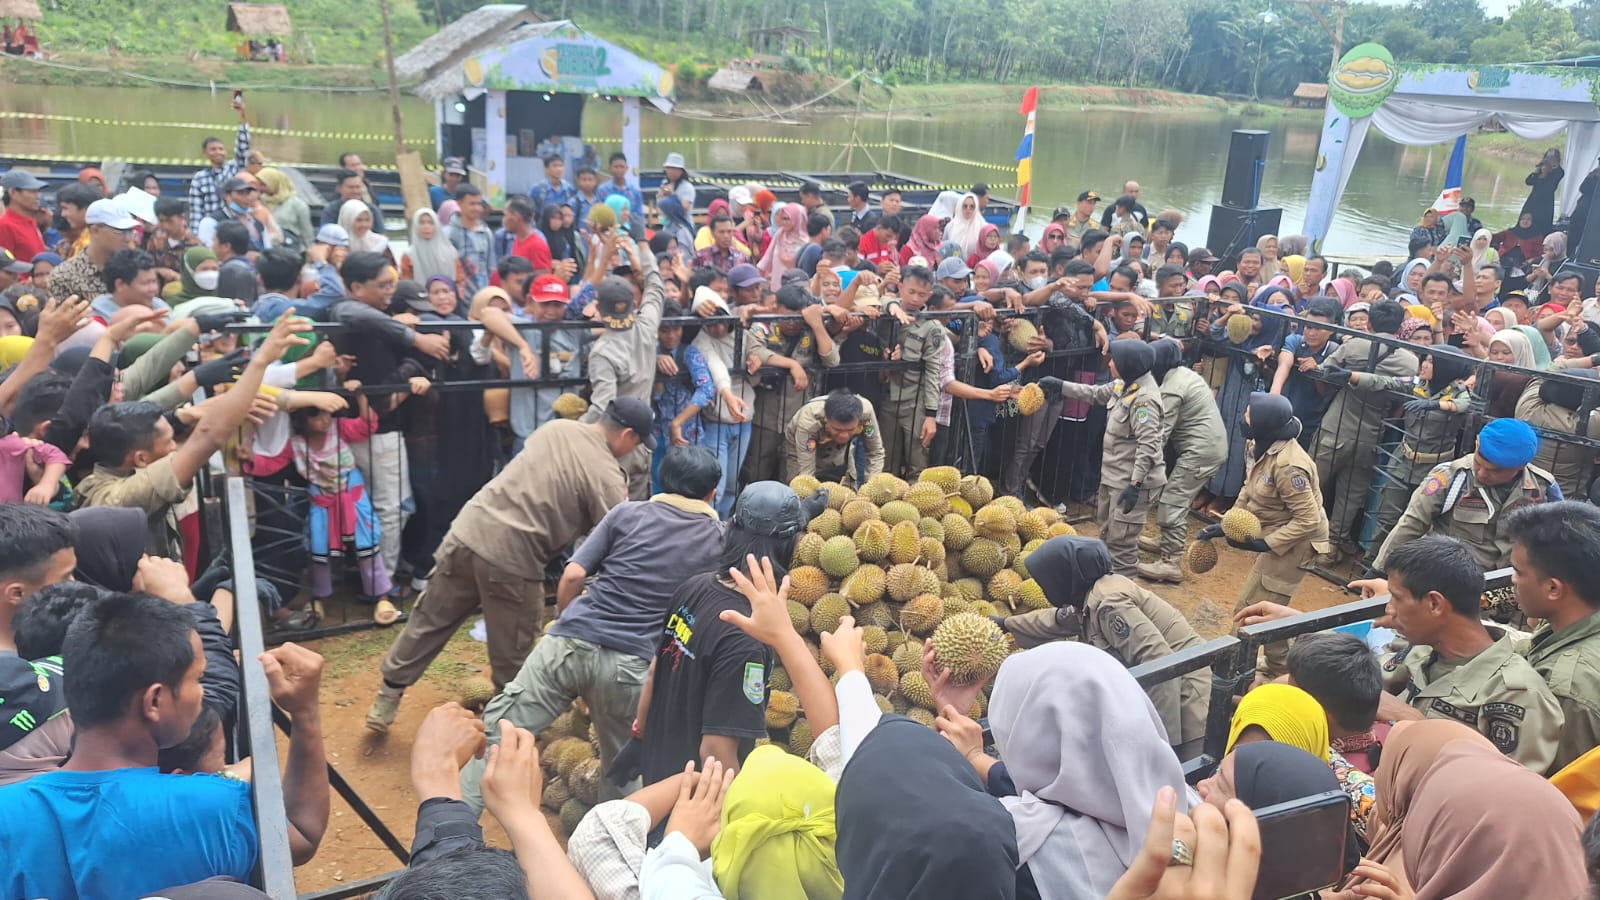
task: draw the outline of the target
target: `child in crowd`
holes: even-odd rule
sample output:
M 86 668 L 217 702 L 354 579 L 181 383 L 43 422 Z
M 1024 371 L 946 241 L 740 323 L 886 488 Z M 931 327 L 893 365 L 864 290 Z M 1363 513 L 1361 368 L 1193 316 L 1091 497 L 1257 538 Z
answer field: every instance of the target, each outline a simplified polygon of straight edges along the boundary
M 334 419 L 329 412 L 313 408 L 297 410 L 292 417 L 294 433 L 290 443 L 296 468 L 307 483 L 311 502 L 307 526 L 310 557 L 310 587 L 315 600 L 325 600 L 333 594 L 331 557 L 343 555 L 347 543 L 354 547 L 362 580 L 364 602 L 376 604 L 393 586 L 380 548 L 381 528 L 350 445 L 368 440 L 378 425 L 364 398 L 359 402 L 359 417 Z
M 55 497 L 70 460 L 60 449 L 51 444 L 12 432 L 0 438 L 0 503 L 24 502 L 37 505 L 47 505 Z

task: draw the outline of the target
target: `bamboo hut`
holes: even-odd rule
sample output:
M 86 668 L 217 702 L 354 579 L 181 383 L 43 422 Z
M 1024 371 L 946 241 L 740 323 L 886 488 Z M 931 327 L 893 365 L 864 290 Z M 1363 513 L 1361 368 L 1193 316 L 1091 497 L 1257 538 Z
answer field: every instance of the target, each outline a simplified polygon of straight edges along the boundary
M 292 24 L 288 13 L 284 5 L 272 4 L 229 3 L 226 30 L 250 37 L 289 37 L 292 33 Z

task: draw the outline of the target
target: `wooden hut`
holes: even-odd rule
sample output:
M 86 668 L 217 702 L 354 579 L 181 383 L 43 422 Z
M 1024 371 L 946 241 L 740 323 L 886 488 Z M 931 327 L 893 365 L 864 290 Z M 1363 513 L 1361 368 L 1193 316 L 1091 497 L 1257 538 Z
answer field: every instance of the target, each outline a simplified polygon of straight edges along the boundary
M 36 0 L 0 0 L 0 19 L 9 22 L 14 20 L 35 21 L 42 20 L 42 12 Z
M 1300 83 L 1294 91 L 1290 101 L 1290 106 L 1315 108 L 1323 106 L 1327 100 L 1328 87 L 1326 83 Z

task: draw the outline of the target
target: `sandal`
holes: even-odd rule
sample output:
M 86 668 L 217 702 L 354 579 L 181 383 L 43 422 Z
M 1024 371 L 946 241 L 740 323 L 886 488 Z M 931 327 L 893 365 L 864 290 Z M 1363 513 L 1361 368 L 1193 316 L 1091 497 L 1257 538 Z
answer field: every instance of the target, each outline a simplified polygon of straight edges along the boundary
M 400 616 L 400 609 L 387 598 L 379 598 L 374 606 L 373 619 L 376 624 L 386 626 L 394 624 Z
M 304 631 L 312 629 L 319 625 L 325 613 L 321 600 L 313 600 L 303 609 L 293 611 L 287 618 L 276 621 L 273 630 L 290 631 Z

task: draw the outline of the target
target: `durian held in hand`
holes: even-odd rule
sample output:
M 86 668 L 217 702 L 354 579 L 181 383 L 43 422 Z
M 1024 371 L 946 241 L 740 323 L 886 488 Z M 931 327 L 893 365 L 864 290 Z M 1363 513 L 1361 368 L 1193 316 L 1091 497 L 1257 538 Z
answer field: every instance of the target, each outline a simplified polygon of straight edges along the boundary
M 984 682 L 993 677 L 1012 649 L 1010 638 L 990 618 L 974 613 L 962 613 L 943 620 L 928 639 L 937 670 L 947 673 L 952 684 L 967 685 Z

